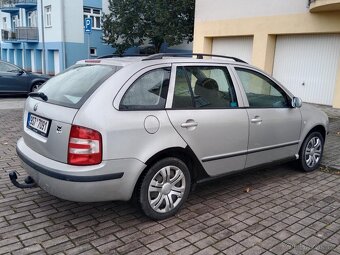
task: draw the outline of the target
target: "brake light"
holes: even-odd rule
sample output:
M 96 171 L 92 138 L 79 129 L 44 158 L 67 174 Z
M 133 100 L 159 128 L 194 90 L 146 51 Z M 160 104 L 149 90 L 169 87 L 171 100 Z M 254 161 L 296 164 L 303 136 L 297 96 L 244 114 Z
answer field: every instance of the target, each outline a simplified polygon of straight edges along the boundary
M 70 133 L 68 148 L 68 164 L 75 165 L 93 165 L 101 163 L 102 159 L 102 140 L 101 135 L 98 131 L 83 127 L 74 125 L 72 125 Z
M 85 63 L 101 63 L 101 60 L 95 59 L 87 59 L 86 58 Z

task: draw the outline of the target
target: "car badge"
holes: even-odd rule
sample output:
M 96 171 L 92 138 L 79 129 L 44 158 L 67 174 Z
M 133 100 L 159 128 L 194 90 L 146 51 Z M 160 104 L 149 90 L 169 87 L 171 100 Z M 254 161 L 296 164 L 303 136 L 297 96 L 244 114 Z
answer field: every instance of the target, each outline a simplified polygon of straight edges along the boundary
M 35 103 L 33 110 L 36 111 L 37 111 L 38 107 L 38 102 L 36 105 Z
M 61 134 L 62 132 L 62 126 L 57 126 L 56 128 L 56 132 L 57 134 Z

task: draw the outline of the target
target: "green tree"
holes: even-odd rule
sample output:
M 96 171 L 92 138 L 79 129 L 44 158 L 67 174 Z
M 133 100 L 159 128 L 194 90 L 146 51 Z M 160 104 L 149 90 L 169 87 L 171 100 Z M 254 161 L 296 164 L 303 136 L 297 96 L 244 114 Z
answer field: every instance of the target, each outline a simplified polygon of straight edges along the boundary
M 103 15 L 103 41 L 111 45 L 118 50 L 116 52 L 120 54 L 130 47 L 139 46 L 150 41 L 155 46 L 156 52 L 160 51 L 161 45 L 165 42 L 170 46 L 179 44 L 185 41 L 189 42 L 193 41 L 194 13 L 195 0 L 109 0 L 109 13 Z

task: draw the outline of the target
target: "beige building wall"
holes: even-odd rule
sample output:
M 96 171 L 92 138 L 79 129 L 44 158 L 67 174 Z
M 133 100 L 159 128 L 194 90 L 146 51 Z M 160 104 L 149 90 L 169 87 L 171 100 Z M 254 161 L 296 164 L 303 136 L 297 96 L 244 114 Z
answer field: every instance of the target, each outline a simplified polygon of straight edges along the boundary
M 195 26 L 193 52 L 197 52 L 212 53 L 212 48 L 213 38 L 220 37 L 247 36 L 253 36 L 253 43 L 252 64 L 272 74 L 276 41 L 276 35 L 303 34 L 328 34 L 333 33 L 340 34 L 340 0 L 316 0 L 310 7 L 307 0 L 240 0 L 236 1 L 232 0 L 214 0 L 213 2 L 206 0 L 196 0 Z M 333 103 L 333 107 L 340 108 L 340 60 L 339 65 L 334 93 Z

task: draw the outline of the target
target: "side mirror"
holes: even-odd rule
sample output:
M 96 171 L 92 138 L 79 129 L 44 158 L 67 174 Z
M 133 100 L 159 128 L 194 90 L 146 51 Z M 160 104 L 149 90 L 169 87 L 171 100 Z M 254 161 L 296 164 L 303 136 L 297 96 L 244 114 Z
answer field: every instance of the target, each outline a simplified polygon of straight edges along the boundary
M 301 98 L 297 97 L 295 97 L 293 98 L 291 103 L 293 108 L 300 108 L 302 106 L 302 102 Z

